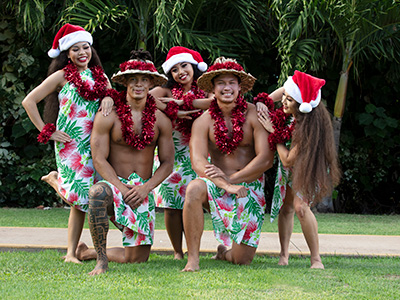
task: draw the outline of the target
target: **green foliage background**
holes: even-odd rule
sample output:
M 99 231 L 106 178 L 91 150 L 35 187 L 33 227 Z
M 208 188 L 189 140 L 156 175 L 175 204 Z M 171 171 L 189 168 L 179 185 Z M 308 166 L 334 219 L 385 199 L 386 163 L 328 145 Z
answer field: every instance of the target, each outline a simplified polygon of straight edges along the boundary
M 252 95 L 262 91 L 272 92 L 282 78 L 282 70 L 291 73 L 293 69 L 300 68 L 326 80 L 323 95 L 329 110 L 333 111 L 338 82 L 342 65 L 338 53 L 335 37 L 320 20 L 317 13 L 303 18 L 314 21 L 309 23 L 307 32 L 296 31 L 296 39 L 302 41 L 284 49 L 281 33 L 283 19 L 289 17 L 270 1 L 221 1 L 217 0 L 199 1 L 194 0 L 132 1 L 102 0 L 90 1 L 44 1 L 30 0 L 26 1 L 2 1 L 0 28 L 0 58 L 2 70 L 0 80 L 0 206 L 33 207 L 40 205 L 51 206 L 60 202 L 51 188 L 40 181 L 40 177 L 55 168 L 53 144 L 41 145 L 36 142 L 37 131 L 28 118 L 21 105 L 23 98 L 45 78 L 50 60 L 46 54 L 60 25 L 67 21 L 84 26 L 93 33 L 95 47 L 99 54 L 108 77 L 118 70 L 118 65 L 129 58 L 130 51 L 145 46 L 152 54 L 156 65 L 160 67 L 170 46 L 181 45 L 199 50 L 209 66 L 218 55 L 234 57 L 258 79 Z M 400 70 L 397 54 L 390 59 L 366 53 L 357 59 L 357 66 L 350 75 L 345 112 L 341 131 L 340 154 L 343 175 L 341 183 L 338 187 L 334 203 L 336 212 L 359 213 L 400 213 L 399 193 L 400 187 L 400 130 L 399 87 Z M 274 177 L 274 170 L 269 170 L 266 194 L 270 199 Z M 283 65 L 285 52 L 290 59 L 290 66 Z M 295 8 L 285 4 L 292 18 Z M 296 55 L 300 57 L 300 62 L 296 61 Z M 316 1 L 309 4 L 326 2 Z M 393 45 L 394 53 L 397 46 Z

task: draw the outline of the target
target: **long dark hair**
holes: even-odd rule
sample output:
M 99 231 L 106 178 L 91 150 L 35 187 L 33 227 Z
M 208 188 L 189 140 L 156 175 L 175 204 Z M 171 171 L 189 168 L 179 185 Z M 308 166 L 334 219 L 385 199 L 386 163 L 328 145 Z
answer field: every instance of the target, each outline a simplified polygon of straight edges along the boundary
M 293 168 L 293 189 L 302 193 L 307 200 L 317 202 L 332 192 L 333 187 L 339 183 L 340 179 L 340 173 L 337 153 L 334 141 L 331 117 L 324 104 L 322 102 L 309 113 L 301 113 L 298 108 L 297 104 L 297 111 L 295 115 L 296 121 L 295 129 L 293 133 L 292 147 L 297 146 L 297 154 Z
M 170 71 L 166 74 L 168 79 L 168 80 L 166 84 L 163 86 L 169 89 L 173 88 L 177 83 L 173 78 L 171 71 Z M 204 73 L 200 71 L 195 64 L 191 64 L 193 68 L 194 71 L 193 80 L 196 80 Z
M 44 99 L 45 103 L 43 117 L 45 123 L 55 123 L 58 117 L 59 107 L 58 92 L 53 92 Z M 68 50 L 60 52 L 59 56 L 53 59 L 52 60 L 48 68 L 47 77 L 59 70 L 63 69 L 67 65 L 69 61 L 68 54 Z M 88 65 L 89 67 L 98 66 L 102 67 L 100 59 L 95 49 L 91 45 L 92 55 L 91 59 Z

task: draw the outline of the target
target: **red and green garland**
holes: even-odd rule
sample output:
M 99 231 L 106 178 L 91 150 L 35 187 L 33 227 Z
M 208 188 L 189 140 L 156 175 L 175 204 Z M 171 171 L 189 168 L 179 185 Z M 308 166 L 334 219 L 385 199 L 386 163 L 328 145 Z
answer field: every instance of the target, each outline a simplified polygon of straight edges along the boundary
M 219 107 L 215 98 L 211 103 L 209 110 L 211 117 L 214 121 L 214 135 L 216 142 L 216 144 L 220 151 L 225 153 L 229 155 L 235 150 L 243 139 L 243 125 L 245 121 L 245 113 L 247 109 L 247 103 L 240 95 L 237 99 L 237 102 L 231 113 L 232 133 L 229 137 L 228 130 L 222 112 Z
M 103 70 L 100 66 L 95 66 L 90 68 L 93 78 L 95 82 L 91 88 L 87 81 L 83 82 L 76 66 L 76 65 L 71 62 L 62 69 L 66 72 L 64 76 L 67 81 L 73 84 L 76 88 L 79 95 L 86 100 L 92 101 L 100 98 L 100 99 L 104 98 L 106 91 L 107 84 L 108 82 Z
M 156 112 L 156 105 L 154 97 L 148 94 L 145 107 L 142 112 L 142 116 L 141 120 L 142 124 L 142 130 L 140 135 L 136 134 L 133 129 L 134 123 L 133 124 L 131 109 L 126 100 L 126 91 L 119 93 L 113 89 L 107 94 L 112 97 L 115 103 L 116 107 L 116 112 L 118 116 L 121 123 L 122 136 L 127 144 L 134 148 L 138 150 L 142 150 L 153 141 L 154 135 L 154 125 L 156 121 L 155 110 Z
M 290 114 L 284 114 L 283 107 L 276 109 L 273 101 L 267 93 L 259 93 L 254 99 L 254 103 L 260 102 L 266 105 L 269 111 L 269 116 L 274 128 L 274 132 L 269 134 L 268 141 L 269 141 L 270 149 L 275 152 L 276 146 L 279 143 L 284 143 L 291 140 L 293 131 L 295 126 L 295 121 Z
M 180 106 L 180 109 L 185 111 L 194 110 L 193 101 L 196 99 L 200 99 L 205 98 L 205 92 L 198 88 L 196 81 L 193 81 L 191 88 L 185 95 L 184 90 L 182 84 L 176 84 L 171 90 L 172 95 L 174 99 L 183 100 L 184 104 Z M 183 119 L 178 118 L 175 122 L 175 129 L 182 133 L 182 135 L 189 139 L 191 134 L 191 128 L 193 123 L 195 119 L 199 117 L 202 113 L 201 111 L 191 114 L 192 119 Z

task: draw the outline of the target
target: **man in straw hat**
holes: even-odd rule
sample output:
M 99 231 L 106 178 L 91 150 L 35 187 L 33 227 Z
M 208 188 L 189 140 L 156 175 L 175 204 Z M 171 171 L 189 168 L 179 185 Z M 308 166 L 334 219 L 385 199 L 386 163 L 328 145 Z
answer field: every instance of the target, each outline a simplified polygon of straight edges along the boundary
M 184 227 L 188 250 L 188 261 L 183 271 L 195 271 L 199 269 L 199 251 L 204 222 L 203 215 L 203 207 L 211 212 L 215 236 L 222 244 L 218 247 L 215 259 L 226 260 L 236 264 L 250 264 L 255 254 L 259 241 L 261 227 L 263 223 L 265 206 L 263 173 L 273 165 L 273 153 L 269 150 L 268 135 L 258 121 L 255 106 L 247 102 L 242 98 L 241 93 L 245 93 L 251 89 L 256 79 L 250 74 L 245 72 L 240 64 L 234 60 L 221 57 L 198 79 L 198 84 L 201 89 L 215 94 L 215 98 L 211 104 L 209 110 L 195 121 L 192 128 L 192 137 L 190 141 L 190 148 L 192 167 L 201 178 L 191 181 L 187 187 L 183 215 Z M 209 153 L 211 158 L 210 164 L 207 159 Z M 227 246 L 233 245 L 231 249 L 227 250 Z
M 163 113 L 157 110 L 154 98 L 148 92 L 153 85 L 158 85 L 166 83 L 166 77 L 158 73 L 152 62 L 148 60 L 152 58 L 148 52 L 134 51 L 130 60 L 121 64 L 119 73 L 113 75 L 112 80 L 125 86 L 127 91 L 119 93 L 114 90 L 111 94 L 116 107 L 108 117 L 103 117 L 102 113 L 97 113 L 94 121 L 91 142 L 94 166 L 98 172 L 104 179 L 90 188 L 89 193 L 89 206 L 88 215 L 90 230 L 95 249 L 90 249 L 83 243 L 78 244 L 77 257 L 82 260 L 93 259 L 97 258 L 97 266 L 88 274 L 95 275 L 105 272 L 108 268 L 108 261 L 137 263 L 147 261 L 154 236 L 155 207 L 153 189 L 158 185 L 171 173 L 174 161 L 174 149 L 171 122 Z M 106 249 L 106 241 L 108 230 L 108 217 L 122 231 L 124 248 L 118 248 Z M 152 176 L 152 170 L 155 146 L 158 146 L 159 166 Z

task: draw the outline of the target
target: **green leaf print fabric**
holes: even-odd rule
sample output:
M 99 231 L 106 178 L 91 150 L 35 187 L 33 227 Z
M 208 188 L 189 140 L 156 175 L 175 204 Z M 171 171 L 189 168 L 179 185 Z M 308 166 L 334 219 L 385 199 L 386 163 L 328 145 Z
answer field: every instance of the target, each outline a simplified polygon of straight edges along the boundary
M 264 221 L 264 216 L 266 204 L 264 193 L 264 176 L 249 184 L 245 183 L 240 184 L 249 189 L 247 197 L 243 198 L 236 198 L 236 196 L 228 193 L 224 190 L 219 188 L 210 180 L 206 178 L 199 178 L 206 182 L 208 190 L 208 198 L 215 236 L 217 240 L 227 246 L 231 246 L 232 240 L 238 244 L 242 243 L 252 247 L 257 247 L 259 243 L 262 225 Z
M 87 212 L 88 206 L 88 196 L 89 188 L 101 179 L 93 167 L 90 145 L 90 137 L 92 130 L 94 117 L 99 107 L 99 99 L 92 101 L 87 101 L 78 94 L 73 84 L 67 82 L 61 90 L 58 96 L 59 102 L 59 113 L 56 124 L 57 130 L 66 132 L 73 140 L 68 143 L 55 142 L 55 149 L 56 161 L 58 172 L 58 183 L 60 192 L 72 206 L 84 212 Z M 90 68 L 80 74 L 82 81 L 91 86 L 95 85 Z
M 188 141 L 179 131 L 173 129 L 173 138 L 175 149 L 175 159 L 172 173 L 155 189 L 156 206 L 159 207 L 175 209 L 183 209 L 186 188 L 190 181 L 196 179 L 197 175 L 193 170 L 191 165 Z M 153 171 L 155 171 L 159 164 L 158 158 L 156 154 Z
M 152 245 L 154 238 L 155 212 L 154 195 L 151 191 L 142 204 L 136 209 L 132 210 L 131 207 L 124 202 L 122 193 L 112 184 L 103 180 L 103 182 L 109 185 L 113 192 L 114 208 L 114 215 L 109 219 L 123 232 L 122 242 L 124 247 L 130 247 L 142 245 Z M 141 185 L 146 182 L 137 174 L 134 173 L 129 176 L 128 180 L 123 178 L 118 178 L 124 183 L 131 185 Z

